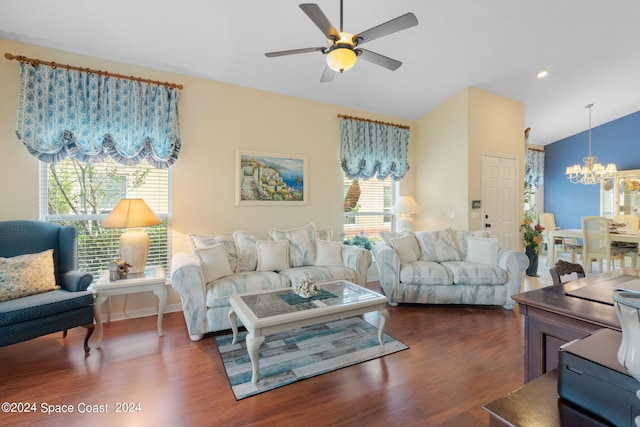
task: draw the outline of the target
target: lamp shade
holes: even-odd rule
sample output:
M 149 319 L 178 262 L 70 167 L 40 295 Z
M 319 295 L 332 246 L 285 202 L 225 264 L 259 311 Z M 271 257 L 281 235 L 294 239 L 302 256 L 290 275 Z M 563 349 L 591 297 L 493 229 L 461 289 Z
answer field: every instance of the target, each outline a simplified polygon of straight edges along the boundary
M 122 199 L 118 203 L 107 217 L 102 223 L 102 227 L 107 228 L 133 228 L 157 225 L 161 223 L 161 221 L 143 200 L 139 198 L 133 199 Z
M 150 242 L 150 237 L 140 228 L 142 227 L 160 224 L 160 220 L 142 199 L 122 199 L 102 223 L 102 226 L 106 228 L 127 228 L 128 230 L 120 236 L 119 243 L 120 255 L 121 259 L 131 264 L 130 273 L 140 273 L 144 271 L 148 255 Z
M 417 213 L 421 212 L 421 210 L 414 198 L 411 196 L 402 196 L 397 199 L 390 212 L 394 214 L 399 213 Z

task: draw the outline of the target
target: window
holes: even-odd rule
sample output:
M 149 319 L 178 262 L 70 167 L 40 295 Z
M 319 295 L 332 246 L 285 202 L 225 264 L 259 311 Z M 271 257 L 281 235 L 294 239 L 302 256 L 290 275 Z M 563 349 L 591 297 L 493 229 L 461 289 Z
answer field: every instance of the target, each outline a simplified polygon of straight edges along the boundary
M 168 222 L 170 217 L 170 169 L 156 169 L 144 161 L 134 166 L 123 166 L 110 159 L 100 163 L 84 163 L 69 157 L 61 162 L 49 164 L 40 162 L 40 219 L 64 225 L 74 225 L 78 231 L 78 243 L 79 269 L 99 276 L 110 261 L 118 258 L 118 240 L 124 229 L 101 228 L 101 222 L 122 198 L 143 198 L 153 211 L 163 222 L 159 225 L 145 229 L 150 238 L 150 251 L 147 265 L 161 265 L 167 267 L 170 254 L 170 243 Z
M 389 212 L 394 203 L 396 195 L 396 182 L 390 178 L 383 180 L 374 178 L 367 180 L 351 179 L 344 177 L 344 232 L 346 236 L 364 235 L 375 241 L 381 231 L 392 231 L 393 217 Z

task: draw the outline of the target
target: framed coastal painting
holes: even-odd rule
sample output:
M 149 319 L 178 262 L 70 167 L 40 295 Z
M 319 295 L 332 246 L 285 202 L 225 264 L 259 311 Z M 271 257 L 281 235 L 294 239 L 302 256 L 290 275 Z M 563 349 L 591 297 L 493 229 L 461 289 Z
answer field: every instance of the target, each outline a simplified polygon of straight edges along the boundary
M 241 150 L 236 150 L 236 206 L 303 206 L 308 204 L 307 161 L 306 156 Z

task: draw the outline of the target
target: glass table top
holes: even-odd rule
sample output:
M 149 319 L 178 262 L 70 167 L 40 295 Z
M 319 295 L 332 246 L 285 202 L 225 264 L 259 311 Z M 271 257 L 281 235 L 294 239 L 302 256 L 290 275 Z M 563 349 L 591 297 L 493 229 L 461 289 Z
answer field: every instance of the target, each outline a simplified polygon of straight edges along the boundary
M 375 292 L 348 282 L 342 281 L 333 283 L 317 284 L 321 291 L 317 297 L 319 299 L 297 297 L 291 287 L 273 292 L 245 295 L 240 297 L 250 310 L 254 313 L 257 318 L 262 318 L 335 305 L 347 305 L 356 303 L 385 297 Z

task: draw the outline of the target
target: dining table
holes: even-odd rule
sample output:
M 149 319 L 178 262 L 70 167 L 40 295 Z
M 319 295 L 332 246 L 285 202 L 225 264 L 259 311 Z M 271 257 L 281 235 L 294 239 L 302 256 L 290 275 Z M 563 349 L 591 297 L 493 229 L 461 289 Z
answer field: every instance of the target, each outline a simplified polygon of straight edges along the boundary
M 555 229 L 553 230 L 546 230 L 549 237 L 549 241 L 553 242 L 556 239 L 564 238 L 567 239 L 583 239 L 583 229 Z M 616 242 L 635 243 L 640 245 L 640 233 L 635 233 L 624 231 L 612 231 L 610 234 L 610 238 L 612 242 Z M 555 262 L 555 256 L 556 250 L 555 245 L 549 245 L 548 250 L 548 257 L 549 263 Z M 636 257 L 632 257 L 632 268 L 636 268 Z M 572 254 L 571 262 L 575 264 L 575 250 Z

